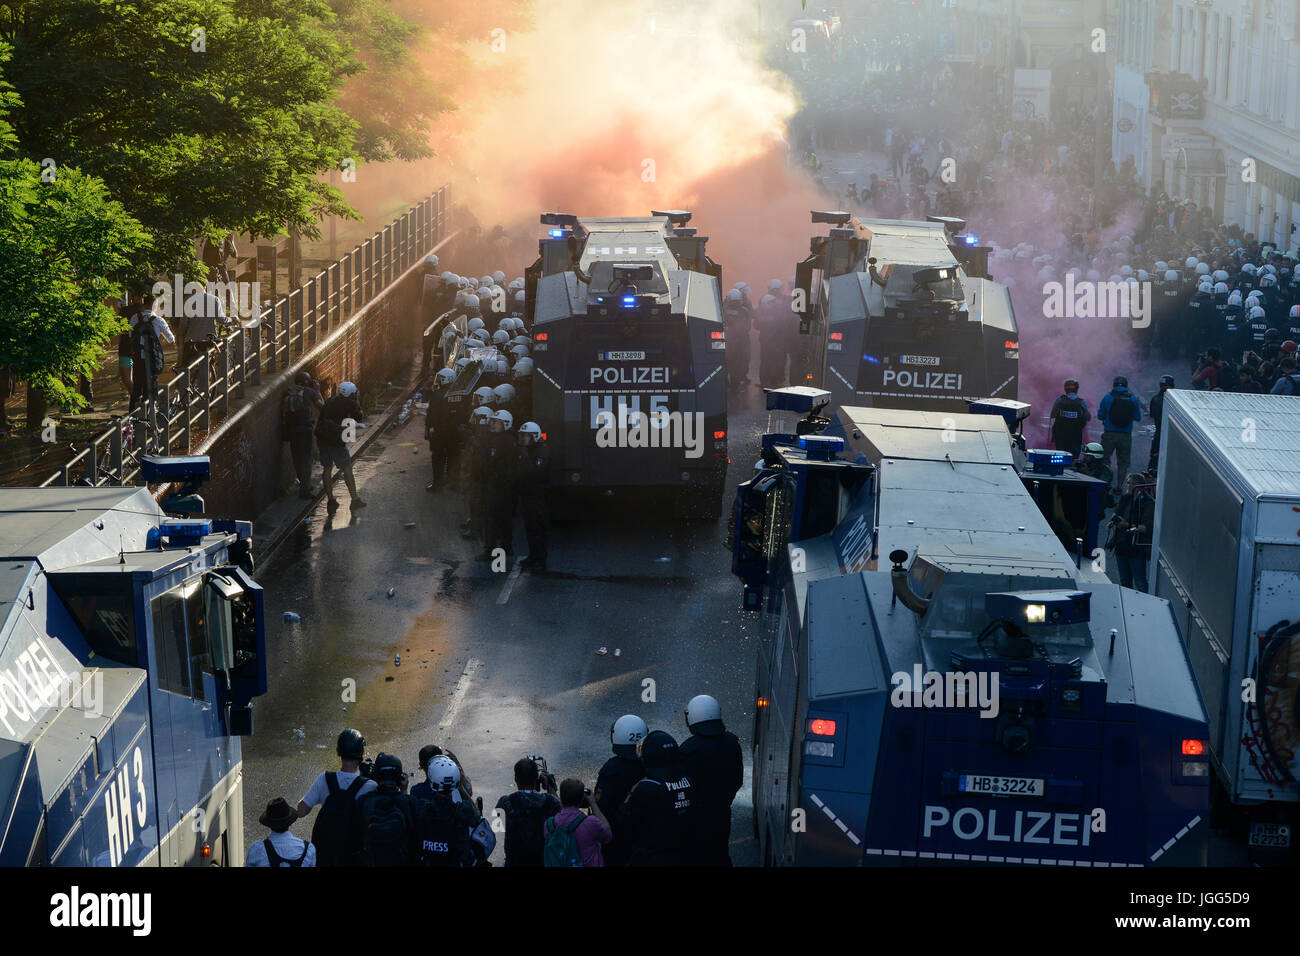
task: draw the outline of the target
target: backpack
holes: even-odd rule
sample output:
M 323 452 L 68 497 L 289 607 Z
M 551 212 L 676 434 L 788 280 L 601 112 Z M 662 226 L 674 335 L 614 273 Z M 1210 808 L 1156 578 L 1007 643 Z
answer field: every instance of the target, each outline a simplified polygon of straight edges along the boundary
M 381 790 L 368 795 L 359 806 L 360 835 L 362 864 L 369 867 L 397 867 L 412 866 L 416 861 L 412 852 L 417 833 L 416 822 L 407 797 L 396 790 Z
M 1240 383 L 1240 377 L 1237 367 L 1230 362 L 1225 362 L 1218 367 L 1216 381 L 1217 387 L 1225 391 L 1233 391 Z
M 1109 408 L 1107 418 L 1107 424 L 1114 427 L 1123 428 L 1131 425 L 1134 420 L 1133 396 L 1112 392 L 1112 401 Z
M 310 844 L 304 846 L 303 852 L 296 860 L 288 859 L 279 856 L 269 838 L 263 841 L 268 860 L 268 866 L 272 868 L 280 868 L 282 864 L 286 864 L 292 868 L 298 868 L 303 866 Z
M 153 314 L 147 311 L 143 311 L 138 314 L 136 321 L 131 330 L 132 348 L 136 359 L 143 363 L 148 362 L 154 376 L 162 372 L 164 359 L 162 342 L 153 326 Z
M 282 406 L 281 411 L 283 427 L 287 430 L 312 426 L 311 402 L 308 396 L 307 389 L 301 386 L 290 386 L 282 398 Z
M 556 817 L 551 817 L 545 823 L 546 835 L 543 856 L 543 865 L 549 867 L 582 867 L 583 862 L 576 838 L 576 832 L 587 817 L 580 813 L 570 825 L 562 828 L 556 826 Z
M 1300 382 L 1295 374 L 1285 374 L 1281 377 L 1289 383 L 1289 394 L 1292 396 L 1300 395 Z
M 539 793 L 527 794 L 517 792 L 506 797 L 506 849 L 507 859 L 511 865 L 539 865 L 543 862 L 544 836 L 544 815 L 545 796 Z
M 355 865 L 357 854 L 355 821 L 357 810 L 356 795 L 367 779 L 359 775 L 345 790 L 338 786 L 337 772 L 326 772 L 325 777 L 329 793 L 319 810 L 314 823 L 310 842 L 317 847 L 317 867 L 338 867 Z

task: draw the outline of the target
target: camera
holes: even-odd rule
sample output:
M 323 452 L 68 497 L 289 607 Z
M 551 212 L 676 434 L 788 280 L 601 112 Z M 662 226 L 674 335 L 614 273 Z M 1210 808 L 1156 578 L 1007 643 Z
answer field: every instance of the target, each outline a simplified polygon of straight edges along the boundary
M 539 777 L 539 783 L 544 791 L 552 793 L 557 792 L 557 783 L 554 775 L 549 772 L 546 759 L 543 756 L 534 754 L 526 754 L 525 758 L 531 760 L 537 768 Z
M 366 779 L 373 779 L 373 768 L 374 762 L 373 758 L 367 757 L 360 761 L 358 771 L 361 776 Z

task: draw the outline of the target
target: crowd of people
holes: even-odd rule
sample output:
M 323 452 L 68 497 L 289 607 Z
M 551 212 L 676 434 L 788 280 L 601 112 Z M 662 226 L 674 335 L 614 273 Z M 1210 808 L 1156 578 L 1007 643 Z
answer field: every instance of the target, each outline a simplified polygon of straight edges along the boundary
M 717 699 L 698 694 L 684 710 L 689 737 L 679 745 L 669 732 L 650 729 L 637 714 L 618 717 L 609 730 L 612 755 L 602 766 L 592 788 L 576 776 L 557 781 L 540 755 L 524 755 L 513 767 L 515 790 L 499 797 L 489 820 L 459 757 L 434 743 L 422 747 L 416 761 L 425 778 L 414 784 L 398 756 L 381 752 L 368 761 L 364 736 L 354 729 L 344 729 L 335 745 L 341 768 L 320 773 L 295 808 L 282 797 L 273 798 L 260 818 L 269 835 L 249 845 L 245 865 L 265 867 L 455 867 L 490 866 L 499 833 L 503 836 L 505 866 L 728 866 L 732 803 L 743 782 L 743 759 L 739 739 L 726 729 Z M 309 841 L 294 835 L 291 827 L 316 811 Z

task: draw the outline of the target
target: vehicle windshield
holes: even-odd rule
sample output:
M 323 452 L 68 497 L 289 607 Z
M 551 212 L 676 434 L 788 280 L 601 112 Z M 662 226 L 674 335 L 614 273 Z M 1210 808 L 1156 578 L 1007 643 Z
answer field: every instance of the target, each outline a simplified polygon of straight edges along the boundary
M 590 272 L 591 281 L 589 288 L 593 295 L 611 295 L 626 291 L 631 292 L 631 286 L 635 286 L 638 293 L 661 295 L 669 292 L 666 279 L 659 263 L 655 262 L 636 262 L 604 259 L 593 262 Z M 635 280 L 625 287 L 621 281 L 615 278 L 614 269 L 615 265 L 627 267 L 648 265 L 655 272 L 651 280 Z
M 929 266 L 886 264 L 878 268 L 879 273 L 886 281 L 884 294 L 887 306 L 894 306 L 903 302 L 921 299 L 928 299 L 959 302 L 965 301 L 964 291 L 957 276 L 956 267 L 952 268 L 950 278 L 926 284 L 918 289 L 913 274 Z

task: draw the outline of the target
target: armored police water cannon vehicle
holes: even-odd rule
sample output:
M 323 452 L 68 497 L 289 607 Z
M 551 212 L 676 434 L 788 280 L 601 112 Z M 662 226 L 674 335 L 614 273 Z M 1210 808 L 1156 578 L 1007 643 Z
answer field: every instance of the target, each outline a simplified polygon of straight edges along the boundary
M 752 798 L 761 850 L 768 864 L 823 865 L 974 863 L 1124 867 L 1202 861 L 1208 804 L 1207 715 L 1168 602 L 1111 583 L 1068 551 L 1035 503 L 1025 481 L 1052 482 L 1051 463 L 1034 479 L 1016 472 L 1007 423 L 998 415 L 847 407 L 828 425 L 763 436 L 763 466 L 737 490 L 733 566 L 744 585 L 744 606 L 760 615 Z M 812 423 L 820 396 L 769 392 L 769 407 L 805 413 Z
M 1208 754 L 1215 776 L 1212 794 L 1215 823 L 1241 829 L 1253 863 L 1293 865 L 1297 854 L 1296 828 L 1300 825 L 1300 521 L 1300 397 L 1174 390 L 1166 391 L 1162 428 L 1151 577 L 1154 593 L 1171 601 L 1211 715 Z
M 252 699 L 266 692 L 266 647 L 262 589 L 252 580 L 251 523 L 169 515 L 145 487 L 0 488 L 0 806 L 0 865 L 134 866 L 240 865 L 244 859 L 241 737 L 252 733 Z M 144 457 L 141 470 L 147 482 L 201 481 L 209 473 L 207 457 Z M 196 500 L 189 495 L 166 502 L 192 514 Z
M 812 212 L 812 222 L 830 224 L 829 235 L 812 238 L 809 257 L 797 265 L 794 307 L 800 321 L 799 365 L 806 373 L 806 384 L 830 390 L 834 405 L 963 411 L 967 399 L 993 397 L 1016 399 L 1018 392 L 1019 335 L 1007 287 L 990 280 L 987 267 L 988 249 L 964 231 L 964 220 L 935 216 L 927 222 L 857 218 L 844 211 Z
M 540 220 L 551 229 L 539 243 L 540 257 L 525 273 L 525 320 L 533 335 L 534 380 L 531 417 L 547 432 L 553 456 L 554 486 L 575 489 L 671 488 L 705 514 L 717 517 L 721 511 L 727 456 L 725 341 L 720 292 L 721 268 L 706 256 L 706 239 L 685 226 L 692 214 L 682 211 L 657 211 L 645 218 L 584 218 L 546 213 Z

